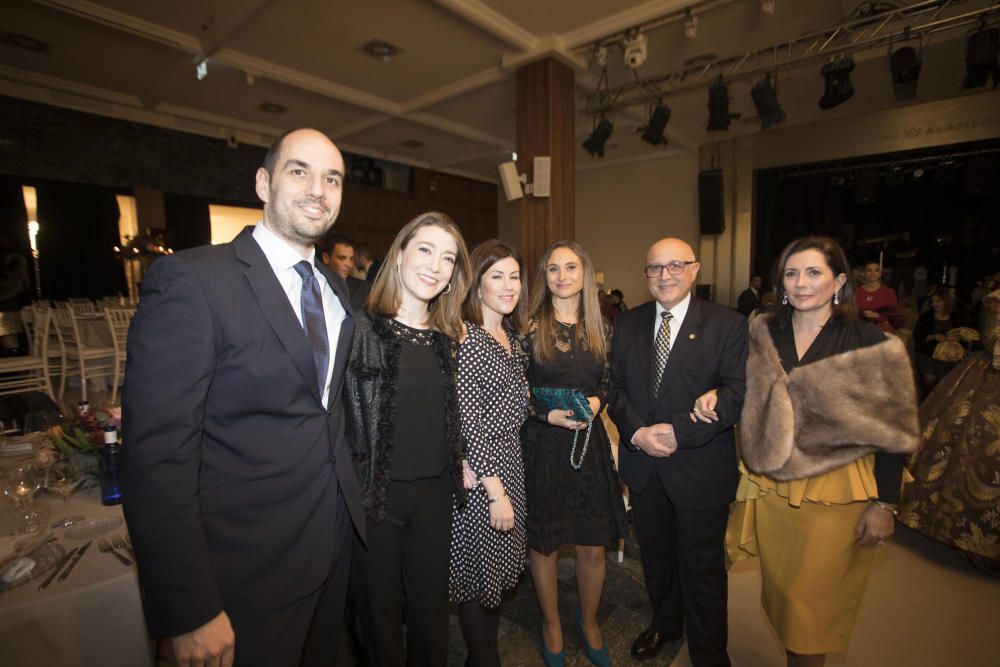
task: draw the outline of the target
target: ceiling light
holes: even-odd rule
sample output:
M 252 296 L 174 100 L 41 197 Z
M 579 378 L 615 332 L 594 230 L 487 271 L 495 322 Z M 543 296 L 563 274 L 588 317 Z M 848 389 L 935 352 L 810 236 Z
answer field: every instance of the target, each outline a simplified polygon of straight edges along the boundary
M 612 133 L 614 127 L 612 122 L 606 118 L 602 118 L 590 135 L 582 144 L 583 148 L 586 149 L 591 156 L 603 157 L 605 144 Z
M 698 21 L 698 17 L 692 14 L 690 10 L 687 11 L 684 23 L 684 33 L 687 38 L 694 39 L 697 37 Z
M 851 98 L 854 92 L 849 73 L 854 69 L 854 60 L 850 57 L 846 57 L 837 61 L 826 63 L 820 71 L 825 80 L 825 93 L 818 103 L 821 109 L 827 110 L 845 102 Z
M 257 107 L 262 111 L 267 112 L 265 113 L 279 114 L 283 113 L 287 111 L 287 107 L 283 105 L 277 103 L 269 102 L 263 102 Z
M 47 54 L 51 52 L 51 45 L 38 39 L 24 34 L 5 32 L 0 32 L 0 41 L 12 46 L 33 52 Z
M 905 101 L 914 99 L 916 95 L 917 84 L 921 69 L 921 62 L 915 47 L 905 46 L 893 51 L 890 57 L 890 67 L 892 76 L 894 97 L 896 101 Z
M 763 15 L 769 16 L 773 15 L 775 11 L 775 0 L 761 0 L 760 6 L 760 10 Z
M 671 110 L 660 102 L 658 102 L 649 119 L 647 126 L 641 129 L 643 133 L 641 139 L 655 146 L 665 145 L 669 142 L 663 135 L 664 130 L 670 119 L 671 114 Z
M 413 139 L 409 139 L 402 142 L 402 145 L 406 147 L 411 149 L 415 149 L 423 147 L 424 143 L 418 140 Z
M 738 119 L 741 114 L 729 112 L 729 103 L 728 86 L 721 80 L 709 87 L 709 118 L 707 126 L 707 131 L 724 131 L 728 130 L 732 119 Z
M 204 79 L 207 75 L 208 69 L 207 70 L 208 62 L 208 58 L 203 58 L 196 66 L 196 76 L 199 81 Z
M 752 99 L 760 120 L 763 131 L 774 125 L 780 123 L 786 118 L 786 114 L 781 108 L 778 102 L 775 88 L 772 84 L 770 74 L 753 85 L 751 93 Z
M 361 50 L 371 56 L 387 63 L 391 61 L 393 57 L 401 53 L 401 49 L 393 44 L 378 39 L 374 39 L 361 46 Z
M 966 59 L 966 74 L 963 84 L 963 89 L 983 87 L 992 74 L 994 89 L 1000 81 L 1000 66 L 998 66 L 998 53 L 1000 53 L 1000 30 L 995 28 L 981 29 L 971 34 L 968 41 Z

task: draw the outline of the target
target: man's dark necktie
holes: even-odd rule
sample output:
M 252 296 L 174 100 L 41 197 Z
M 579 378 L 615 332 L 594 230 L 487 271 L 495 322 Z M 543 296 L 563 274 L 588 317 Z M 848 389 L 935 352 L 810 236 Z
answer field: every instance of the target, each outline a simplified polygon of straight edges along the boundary
M 671 332 L 670 321 L 673 316 L 668 310 L 661 313 L 662 321 L 658 330 L 654 345 L 654 358 L 652 384 L 652 394 L 654 398 L 658 395 L 658 391 L 666 364 L 670 354 L 670 336 Z
M 301 304 L 303 327 L 310 341 L 319 384 L 320 395 L 324 394 L 328 365 L 330 357 L 329 350 L 329 343 L 320 286 L 315 276 L 313 266 L 308 261 L 302 260 L 293 267 L 302 279 Z

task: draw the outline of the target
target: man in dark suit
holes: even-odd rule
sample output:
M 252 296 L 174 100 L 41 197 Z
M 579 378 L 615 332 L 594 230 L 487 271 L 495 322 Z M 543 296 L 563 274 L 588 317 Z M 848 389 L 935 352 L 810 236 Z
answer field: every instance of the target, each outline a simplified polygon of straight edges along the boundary
M 348 288 L 351 306 L 355 310 L 363 309 L 371 290 L 372 283 L 354 277 L 350 274 L 354 268 L 355 251 L 353 242 L 340 234 L 328 235 L 316 244 L 321 261 L 329 268 L 344 279 Z
M 134 543 L 147 626 L 153 637 L 170 639 L 160 649 L 182 665 L 231 665 L 267 665 L 332 664 L 345 601 L 353 529 L 363 536 L 364 518 L 359 489 L 346 443 L 341 389 L 354 326 L 344 281 L 314 260 L 313 244 L 334 222 L 340 210 L 344 168 L 342 154 L 326 136 L 314 130 L 295 130 L 276 140 L 256 175 L 256 192 L 264 203 L 263 219 L 228 244 L 190 249 L 156 260 L 144 277 L 139 308 L 130 329 L 124 395 L 125 513 Z
M 724 536 L 730 502 L 734 499 L 738 475 L 733 432 L 744 398 L 748 321 L 733 310 L 693 298 L 690 291 L 700 267 L 689 244 L 670 237 L 653 244 L 647 253 L 644 271 L 654 300 L 616 317 L 612 354 L 610 415 L 621 435 L 619 472 L 629 489 L 648 594 L 653 612 L 651 623 L 632 644 L 632 656 L 637 659 L 654 659 L 667 641 L 679 639 L 685 630 L 693 665 L 730 665 L 727 653 L 727 578 L 724 561 Z M 717 423 L 692 422 L 691 414 L 695 399 L 712 389 L 718 389 Z
M 737 308 L 745 317 L 749 317 L 761 304 L 761 299 L 762 277 L 758 275 L 751 276 L 749 287 L 740 294 L 738 298 Z

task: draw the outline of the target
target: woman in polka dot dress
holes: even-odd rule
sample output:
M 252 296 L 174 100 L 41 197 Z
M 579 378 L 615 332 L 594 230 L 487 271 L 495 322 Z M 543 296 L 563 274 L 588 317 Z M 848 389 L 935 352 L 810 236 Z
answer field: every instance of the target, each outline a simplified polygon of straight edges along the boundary
M 513 247 L 494 239 L 477 246 L 471 257 L 474 280 L 463 310 L 468 335 L 460 347 L 458 385 L 462 432 L 466 440 L 468 462 L 479 481 L 462 509 L 454 508 L 450 564 L 449 596 L 458 606 L 462 631 L 468 647 L 470 666 L 500 666 L 497 635 L 503 591 L 516 586 L 526 563 L 524 470 L 518 433 L 527 415 L 526 356 L 515 339 L 524 322 L 524 306 L 520 299 L 522 260 Z

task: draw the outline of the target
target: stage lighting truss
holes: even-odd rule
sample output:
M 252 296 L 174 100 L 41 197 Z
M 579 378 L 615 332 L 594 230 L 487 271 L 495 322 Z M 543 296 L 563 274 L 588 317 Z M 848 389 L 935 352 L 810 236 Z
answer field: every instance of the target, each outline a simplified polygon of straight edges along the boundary
M 838 62 L 851 56 L 876 49 L 895 49 L 907 41 L 921 39 L 938 33 L 960 29 L 973 30 L 973 35 L 992 30 L 1000 23 L 1000 3 L 995 0 L 928 0 L 894 8 L 884 3 L 874 6 L 877 12 L 856 15 L 836 25 L 758 50 L 719 58 L 677 71 L 646 78 L 635 76 L 633 80 L 611 89 L 588 105 L 584 112 L 596 115 L 637 105 L 653 104 L 661 97 L 710 87 L 720 76 L 728 82 L 760 77 L 768 74 L 830 61 Z M 711 21 L 710 5 L 695 5 L 630 28 L 649 34 L 653 29 L 669 23 L 683 23 L 689 15 Z M 601 46 L 622 45 L 626 33 L 620 32 L 578 47 L 582 56 Z M 970 54 L 975 52 L 977 62 L 988 62 L 989 36 L 976 38 L 974 50 L 970 37 Z M 994 73 L 990 70 L 967 79 L 968 85 L 987 80 Z M 1000 78 L 999 71 L 994 75 L 994 85 Z M 979 53 L 987 53 L 986 57 L 979 59 Z

